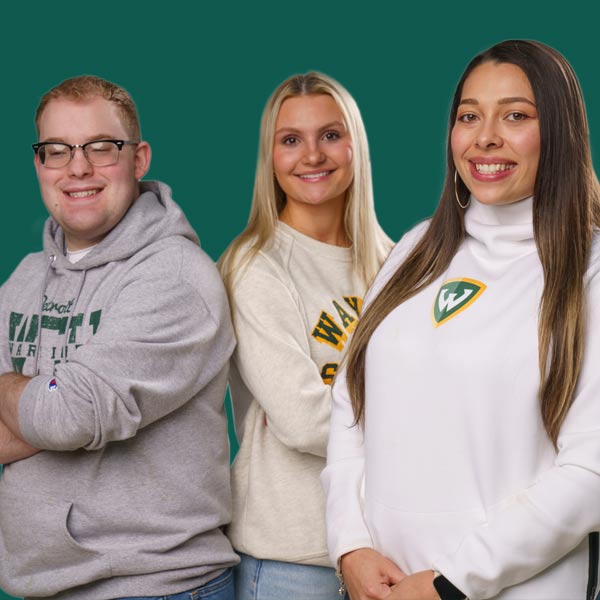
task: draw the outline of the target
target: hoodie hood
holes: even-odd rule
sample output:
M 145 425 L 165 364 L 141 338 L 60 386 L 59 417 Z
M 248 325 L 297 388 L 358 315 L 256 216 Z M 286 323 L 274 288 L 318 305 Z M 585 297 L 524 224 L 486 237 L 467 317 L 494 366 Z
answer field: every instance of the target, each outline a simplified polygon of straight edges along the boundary
M 44 253 L 50 257 L 55 256 L 52 267 L 80 271 L 100 266 L 113 261 L 124 260 L 134 255 L 140 250 L 161 239 L 176 236 L 181 236 L 190 240 L 199 245 L 198 237 L 180 208 L 172 199 L 172 193 L 169 185 L 156 181 L 142 181 L 140 185 L 140 195 L 132 204 L 119 223 L 82 259 L 76 263 L 72 263 L 66 258 L 64 232 L 52 216 L 46 221 L 43 238 Z

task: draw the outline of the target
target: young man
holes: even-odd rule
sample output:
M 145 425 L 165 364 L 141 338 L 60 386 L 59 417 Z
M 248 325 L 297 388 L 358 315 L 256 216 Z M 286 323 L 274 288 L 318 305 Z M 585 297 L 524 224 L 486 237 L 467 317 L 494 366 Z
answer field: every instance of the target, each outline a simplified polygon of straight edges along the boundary
M 44 251 L 27 256 L 0 290 L 0 462 L 5 465 L 0 482 L 0 588 L 19 596 L 75 600 L 146 597 L 233 599 L 230 567 L 239 561 L 220 528 L 230 521 L 228 446 L 223 403 L 228 361 L 235 345 L 225 293 L 213 262 L 200 250 L 196 235 L 162 182 L 139 182 L 149 169 L 151 149 L 141 138 L 135 105 L 125 90 L 100 78 L 85 76 L 63 82 L 43 97 L 35 117 L 39 140 L 33 147 L 42 198 L 51 216 L 44 227 Z

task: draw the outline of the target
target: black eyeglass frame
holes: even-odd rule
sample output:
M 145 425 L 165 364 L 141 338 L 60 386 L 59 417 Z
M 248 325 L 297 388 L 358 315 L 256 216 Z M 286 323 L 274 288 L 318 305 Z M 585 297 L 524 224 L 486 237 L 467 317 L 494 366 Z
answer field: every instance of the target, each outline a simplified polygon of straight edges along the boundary
M 67 166 L 72 160 L 74 156 L 74 152 L 77 148 L 81 148 L 86 159 L 92 166 L 111 166 L 117 163 L 123 146 L 128 145 L 137 145 L 141 142 L 127 140 L 107 139 L 91 140 L 83 144 L 77 144 L 73 145 L 63 142 L 55 142 L 51 141 L 45 142 L 40 142 L 32 144 L 32 148 L 35 154 L 39 155 L 39 150 L 48 145 L 57 145 L 59 144 L 68 147 L 70 150 L 70 157 L 68 162 L 62 166 Z M 106 165 L 94 165 L 89 159 L 86 149 L 89 145 L 102 142 L 107 142 L 115 144 L 117 146 L 119 153 L 117 156 L 117 161 Z M 40 157 L 41 164 L 45 166 L 45 158 L 44 160 Z M 63 168 L 61 167 L 45 167 L 48 168 Z

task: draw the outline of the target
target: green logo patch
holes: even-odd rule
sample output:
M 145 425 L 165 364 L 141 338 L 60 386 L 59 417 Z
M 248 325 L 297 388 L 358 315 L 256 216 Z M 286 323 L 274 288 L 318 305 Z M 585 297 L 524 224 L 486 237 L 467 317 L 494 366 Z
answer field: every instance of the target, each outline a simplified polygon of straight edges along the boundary
M 485 290 L 487 286 L 480 281 L 468 278 L 450 279 L 443 283 L 435 299 L 432 311 L 432 318 L 434 322 L 434 326 L 438 327 L 470 306 Z

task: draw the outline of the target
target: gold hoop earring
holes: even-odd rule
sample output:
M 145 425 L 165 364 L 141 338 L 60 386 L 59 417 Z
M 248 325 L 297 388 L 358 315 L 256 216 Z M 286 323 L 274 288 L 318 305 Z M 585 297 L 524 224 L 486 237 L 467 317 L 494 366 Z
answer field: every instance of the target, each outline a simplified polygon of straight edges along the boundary
M 460 208 L 465 209 L 470 205 L 470 195 L 466 203 L 463 205 L 460 200 L 457 187 L 457 172 L 455 169 L 454 180 L 454 191 L 456 200 Z

